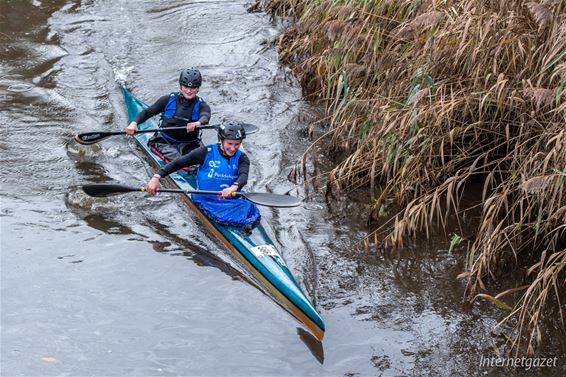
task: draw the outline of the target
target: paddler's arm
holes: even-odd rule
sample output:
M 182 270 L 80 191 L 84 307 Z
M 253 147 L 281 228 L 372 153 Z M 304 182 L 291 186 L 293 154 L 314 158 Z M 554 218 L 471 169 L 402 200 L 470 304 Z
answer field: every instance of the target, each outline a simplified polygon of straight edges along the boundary
M 158 169 L 146 186 L 146 190 L 149 194 L 154 195 L 159 186 L 160 179 L 165 177 L 172 173 L 185 167 L 202 164 L 205 160 L 208 150 L 206 146 L 202 146 L 179 158 Z
M 241 153 L 238 163 L 238 176 L 235 182 L 229 187 L 222 190 L 222 197 L 228 197 L 232 196 L 232 193 L 237 191 L 242 188 L 247 184 L 250 166 L 250 162 L 248 157 L 245 153 Z
M 250 167 L 250 161 L 248 157 L 245 153 L 241 153 L 238 164 L 238 177 L 236 181 L 237 184 L 240 189 L 244 187 L 247 184 Z
M 199 120 L 192 122 L 187 123 L 187 133 L 193 132 L 197 129 L 195 128 L 203 125 L 207 125 L 209 123 L 211 115 L 211 110 L 209 105 L 203 100 L 200 104 Z
M 140 112 L 126 128 L 125 130 L 128 135 L 133 135 L 138 130 L 137 125 L 144 122 L 148 119 L 154 116 L 163 112 L 169 100 L 169 95 L 164 95 L 157 100 L 154 104 L 145 109 Z
M 199 118 L 200 125 L 206 125 L 209 123 L 211 116 L 211 109 L 209 105 L 203 100 L 200 105 L 200 109 Z

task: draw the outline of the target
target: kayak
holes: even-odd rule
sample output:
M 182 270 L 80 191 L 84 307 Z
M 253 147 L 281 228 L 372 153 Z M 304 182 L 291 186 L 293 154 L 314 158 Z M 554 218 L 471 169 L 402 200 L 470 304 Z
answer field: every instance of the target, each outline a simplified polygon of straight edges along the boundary
M 315 338 L 321 341 L 325 331 L 325 326 L 320 316 L 307 296 L 302 290 L 286 265 L 280 253 L 266 232 L 261 221 L 251 229 L 243 230 L 242 226 L 236 226 L 221 224 L 206 215 L 193 201 L 190 193 L 181 194 L 184 201 L 205 225 L 246 267 L 253 275 L 274 298 L 276 302 L 291 314 L 310 331 Z M 170 185 L 183 190 L 196 190 L 196 175 L 185 171 L 178 171 L 165 178 Z M 129 122 L 148 105 L 137 98 L 123 86 L 121 86 L 128 115 Z M 165 162 L 146 145 L 152 134 L 148 133 L 139 133 L 134 135 L 135 141 L 146 154 L 154 167 L 164 166 Z M 139 130 L 158 128 L 155 123 L 150 119 L 137 126 Z

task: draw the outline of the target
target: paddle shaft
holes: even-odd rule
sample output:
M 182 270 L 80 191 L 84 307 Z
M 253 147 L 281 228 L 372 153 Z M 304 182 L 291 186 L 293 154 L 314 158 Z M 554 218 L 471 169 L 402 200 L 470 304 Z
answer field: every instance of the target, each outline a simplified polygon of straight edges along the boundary
M 160 192 L 175 193 L 200 194 L 211 195 L 220 195 L 222 194 L 218 191 L 204 190 L 193 190 L 171 189 L 163 189 L 159 188 L 155 190 L 158 194 Z M 244 196 L 245 198 L 245 193 L 238 192 L 234 192 L 233 191 L 232 196 Z M 145 186 L 144 188 L 136 191 L 139 191 L 146 192 Z
M 108 137 L 116 135 L 127 135 L 126 131 L 96 131 L 80 134 L 78 134 L 75 138 L 79 143 L 84 144 L 92 144 L 107 138 Z M 138 130 L 134 133 L 146 133 L 159 132 L 164 130 L 159 128 L 157 129 L 150 129 Z M 210 124 L 205 126 L 199 126 L 195 128 L 195 130 L 210 129 L 215 129 L 218 127 Z M 170 127 L 166 130 L 186 130 L 186 127 Z
M 233 192 L 232 197 L 240 196 L 256 204 L 264 206 L 285 208 L 298 206 L 302 201 L 298 198 L 287 195 L 269 193 L 239 192 Z M 116 184 L 90 184 L 83 186 L 83 191 L 90 196 L 97 197 L 105 197 L 111 195 L 133 192 L 147 192 L 145 187 L 138 188 Z M 180 189 L 157 189 L 155 192 L 196 194 L 213 195 L 217 196 L 221 195 L 219 191 Z
M 127 135 L 126 131 L 95 131 L 93 132 L 83 133 L 75 136 L 75 139 L 78 143 L 86 145 L 94 144 L 111 136 L 118 135 Z M 182 130 L 186 130 L 186 126 L 181 126 L 177 127 L 157 128 L 138 130 L 134 133 L 142 133 L 163 132 L 164 130 L 171 131 Z M 258 131 L 260 129 L 256 126 L 251 124 L 241 123 L 244 127 L 247 134 L 252 134 Z M 204 126 L 199 126 L 195 127 L 195 131 L 207 129 L 218 129 L 219 125 L 206 125 Z
M 180 127 L 168 127 L 165 129 L 164 128 L 152 129 L 137 130 L 135 133 L 140 133 L 159 132 L 165 130 L 186 130 L 186 127 L 178 126 Z M 215 125 L 207 125 L 205 126 L 199 126 L 195 127 L 195 131 L 206 129 L 215 129 L 219 127 Z M 121 134 L 126 133 L 123 131 L 115 134 Z

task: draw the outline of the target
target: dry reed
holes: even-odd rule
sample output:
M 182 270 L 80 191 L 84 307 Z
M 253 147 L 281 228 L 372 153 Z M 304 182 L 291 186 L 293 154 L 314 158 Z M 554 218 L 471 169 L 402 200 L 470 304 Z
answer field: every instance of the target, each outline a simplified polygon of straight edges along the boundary
M 509 261 L 537 259 L 527 271 L 530 282 L 512 308 L 510 316 L 520 318 L 511 349 L 520 352 L 522 339 L 526 339 L 529 354 L 541 343 L 540 321 L 546 307 L 557 304 L 564 325 L 560 299 L 566 283 L 566 145 L 564 88 L 566 81 L 566 3 L 562 1 L 472 1 L 346 0 L 260 0 L 257 4 L 270 12 L 293 17 L 294 23 L 279 38 L 280 60 L 291 65 L 301 81 L 306 96 L 323 101 L 329 121 L 326 133 L 334 151 L 345 156 L 328 175 L 328 187 L 345 191 L 368 186 L 374 198 L 374 213 L 389 206 L 391 197 L 403 210 L 379 226 L 363 243 L 366 247 L 374 240 L 380 241 L 375 247 L 402 246 L 411 237 L 423 232 L 428 236 L 438 224 L 446 228 L 450 215 L 459 218 L 469 208 L 461 208 L 467 187 L 481 181 L 481 218 L 468 253 L 466 296 L 470 299 L 491 296 L 485 292 L 488 281 L 497 278 Z

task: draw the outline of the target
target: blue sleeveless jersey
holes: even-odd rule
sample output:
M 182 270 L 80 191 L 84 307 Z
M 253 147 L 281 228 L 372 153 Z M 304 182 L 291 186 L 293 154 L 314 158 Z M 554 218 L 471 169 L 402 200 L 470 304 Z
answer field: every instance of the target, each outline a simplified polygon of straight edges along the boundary
M 168 101 L 162 114 L 163 125 L 163 130 L 161 134 L 164 138 L 175 143 L 182 143 L 198 141 L 199 139 L 199 132 L 195 132 L 191 138 L 187 139 L 187 133 L 184 131 L 174 130 L 167 131 L 167 127 L 172 127 L 179 126 L 173 119 L 177 112 L 178 97 L 183 95 L 179 92 L 175 93 L 171 93 Z M 197 96 L 197 100 L 191 111 L 191 118 L 190 120 L 194 122 L 200 120 L 200 104 L 203 99 Z
M 161 115 L 165 118 L 170 118 L 174 116 L 176 112 L 177 106 L 177 96 L 182 94 L 178 93 L 171 93 L 169 99 L 168 103 L 166 105 L 165 109 Z M 198 121 L 200 117 L 200 104 L 202 100 L 201 98 L 197 96 L 197 101 L 194 106 L 191 113 L 191 121 Z
M 239 150 L 229 159 L 224 158 L 221 154 L 218 144 L 207 145 L 208 151 L 205 161 L 199 167 L 197 171 L 197 185 L 200 190 L 209 190 L 218 191 L 229 187 L 237 180 L 238 174 L 238 164 L 240 156 L 242 152 Z
M 219 198 L 214 195 L 202 195 L 196 194 L 192 196 L 192 200 L 210 217 L 221 223 L 239 225 L 254 224 L 260 221 L 261 215 L 258 208 L 252 203 L 240 197 L 232 198 Z M 222 156 L 218 144 L 207 145 L 208 151 L 205 160 L 199 167 L 197 171 L 197 185 L 198 189 L 203 190 L 220 191 L 225 188 L 229 187 L 237 180 L 238 174 L 238 164 L 240 156 L 242 153 L 239 149 L 235 155 L 227 159 Z

